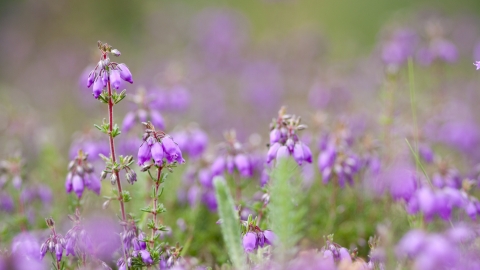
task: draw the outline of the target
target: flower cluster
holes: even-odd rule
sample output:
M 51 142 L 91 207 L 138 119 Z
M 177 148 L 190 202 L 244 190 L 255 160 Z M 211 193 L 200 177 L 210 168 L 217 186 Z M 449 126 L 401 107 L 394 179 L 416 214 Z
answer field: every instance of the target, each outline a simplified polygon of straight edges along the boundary
M 306 128 L 306 125 L 301 124 L 301 118 L 293 115 L 286 114 L 286 108 L 282 107 L 279 112 L 278 118 L 273 120 L 270 126 L 270 147 L 267 154 L 267 163 L 269 163 L 273 160 L 292 156 L 299 165 L 301 165 L 305 162 L 312 163 L 312 154 L 310 148 L 305 144 L 299 140 L 297 132 Z
M 340 186 L 344 187 L 346 182 L 353 186 L 353 177 L 361 168 L 361 163 L 359 157 L 353 153 L 350 148 L 350 141 L 337 134 L 332 135 L 334 136 L 326 137 L 324 142 L 321 145 L 320 153 L 318 159 L 318 167 L 322 175 L 323 182 L 328 183 L 331 179 L 335 178 Z
M 111 62 L 110 59 L 107 55 L 110 53 L 117 57 L 121 54 L 118 50 L 113 48 L 107 44 L 102 44 L 99 40 L 98 45 L 99 48 L 102 52 L 102 56 L 95 68 L 89 73 L 87 81 L 87 87 L 89 88 L 93 85 L 93 95 L 97 100 L 109 82 L 115 89 L 119 89 L 121 84 L 121 80 L 133 83 L 132 75 L 130 71 L 126 65 L 122 63 Z
M 388 41 L 383 44 L 382 51 L 382 60 L 388 65 L 397 66 L 403 65 L 407 60 L 407 59 L 413 55 L 418 38 L 415 32 L 414 32 L 409 29 L 399 29 L 394 31 Z
M 208 138 L 205 132 L 201 129 L 200 129 L 196 123 L 191 123 L 186 129 L 176 132 L 172 134 L 180 148 L 187 153 L 190 158 L 197 158 L 201 156 L 207 148 L 208 144 Z
M 410 214 L 415 214 L 419 212 L 423 213 L 426 221 L 431 221 L 434 217 L 436 215 L 445 220 L 450 220 L 454 208 L 458 208 L 463 209 L 468 216 L 473 220 L 476 220 L 477 215 L 480 215 L 480 202 L 474 197 L 469 195 L 463 190 L 456 189 L 449 187 L 445 187 L 441 189 L 435 189 L 425 184 L 424 186 L 416 190 L 410 199 L 407 204 L 407 212 Z
M 226 141 L 225 143 L 220 145 L 220 150 L 217 157 L 213 162 L 211 166 L 211 170 L 212 176 L 217 176 L 222 175 L 226 171 L 230 174 L 234 173 L 235 169 L 237 170 L 241 177 L 248 178 L 253 175 L 253 166 L 251 158 L 247 153 L 241 143 L 237 140 L 235 131 L 231 131 L 224 134 Z
M 162 131 L 156 131 L 152 123 L 148 122 L 149 123 L 143 123 L 145 126 L 145 132 L 143 136 L 143 141 L 138 151 L 138 164 L 146 169 L 150 168 L 154 164 L 159 167 L 164 166 L 165 160 L 167 164 L 178 163 L 184 163 L 185 161 L 183 158 L 182 153 L 178 145 L 174 142 L 172 137 L 166 134 Z M 151 161 L 152 161 L 153 159 L 153 164 L 144 164 Z
M 48 239 L 44 241 L 40 248 L 40 257 L 43 259 L 46 253 L 49 252 L 56 255 L 57 262 L 62 260 L 63 250 L 65 249 L 66 243 L 65 239 L 61 235 L 56 233 L 53 219 L 49 218 L 45 220 L 48 226 L 49 226 L 52 231 L 52 233 L 48 238 Z
M 330 236 L 325 237 L 325 246 L 323 247 L 322 248 L 320 252 L 323 253 L 324 258 L 327 258 L 336 262 L 345 261 L 352 263 L 352 258 L 349 251 L 345 248 L 334 242 L 333 241 L 333 235 L 328 235 Z
M 243 241 L 243 247 L 245 251 L 245 252 L 249 253 L 254 251 L 255 250 L 259 247 L 264 247 L 264 245 L 271 245 L 273 244 L 275 240 L 275 236 L 273 232 L 269 230 L 261 231 L 257 226 L 256 231 L 250 231 L 245 234 L 242 241 Z
M 196 163 L 192 164 L 187 168 L 187 172 L 184 174 L 183 181 L 183 187 L 185 188 L 180 191 L 179 196 L 183 201 L 187 201 L 191 207 L 195 207 L 198 202 L 202 202 L 211 212 L 216 212 L 217 208 L 217 202 L 215 196 L 215 191 L 213 185 L 213 178 L 207 161 L 202 159 L 198 159 Z
M 267 245 L 274 245 L 277 240 L 276 235 L 272 231 L 268 230 L 261 230 L 257 225 L 257 218 L 253 219 L 251 215 L 249 215 L 246 221 L 242 221 L 243 239 L 242 241 L 245 252 L 250 253 L 254 252 L 258 247 L 263 247 Z
M 94 169 L 91 163 L 87 161 L 88 157 L 88 153 L 84 153 L 84 152 L 80 150 L 76 158 L 69 163 L 68 168 L 68 173 L 66 178 L 65 187 L 67 193 L 74 191 L 79 198 L 81 198 L 83 193 L 84 189 L 87 188 L 94 192 L 98 194 L 100 193 L 101 185 L 100 180 L 94 173 Z
M 426 34 L 427 38 L 426 43 L 421 46 L 417 52 L 416 58 L 419 63 L 423 65 L 429 65 L 436 60 L 439 60 L 448 63 L 453 63 L 457 61 L 458 57 L 458 50 L 456 45 L 451 41 L 446 38 L 445 32 L 445 28 L 438 22 L 431 21 L 427 24 L 426 29 Z
M 147 249 L 146 243 L 147 239 L 145 233 L 141 231 L 136 226 L 134 221 L 128 221 L 127 224 L 127 229 L 121 233 L 121 237 L 123 242 L 123 246 L 127 261 L 125 259 L 122 255 L 117 261 L 117 266 L 121 269 L 127 269 L 131 267 L 133 259 L 137 257 L 141 259 L 144 264 L 149 265 L 153 264 L 153 260 L 150 253 Z
M 159 111 L 152 108 L 150 100 L 149 101 L 148 96 L 143 88 L 140 88 L 135 95 L 133 95 L 130 99 L 136 106 L 135 110 L 128 112 L 125 116 L 122 125 L 123 131 L 128 132 L 133 127 L 135 123 L 141 122 L 145 122 L 149 121 L 155 126 L 159 129 L 163 130 L 165 127 L 164 119 L 162 115 Z
M 478 247 L 474 244 L 474 240 L 477 234 L 473 229 L 461 224 L 442 233 L 433 233 L 429 234 L 421 230 L 414 229 L 406 233 L 396 246 L 396 253 L 399 258 L 405 260 L 410 260 L 412 263 L 412 269 L 417 269 L 428 270 L 448 268 L 449 269 L 474 269 L 478 266 L 479 260 L 478 255 Z
M 77 209 L 74 215 L 70 215 L 68 216 L 71 221 L 74 222 L 74 226 L 66 233 L 64 238 L 66 243 L 64 247 L 66 252 L 66 256 L 70 255 L 78 257 L 83 258 L 88 254 L 92 254 L 94 249 L 92 242 L 89 236 L 82 223 L 82 219 L 79 210 Z

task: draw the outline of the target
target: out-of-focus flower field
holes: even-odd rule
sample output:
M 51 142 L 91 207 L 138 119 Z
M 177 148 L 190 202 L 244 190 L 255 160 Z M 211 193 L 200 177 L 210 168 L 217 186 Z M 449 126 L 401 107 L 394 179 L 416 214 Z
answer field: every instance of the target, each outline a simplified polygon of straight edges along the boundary
M 318 1 L 284 0 L 203 1 L 29 1 L 0 1 L 0 270 L 7 269 L 355 269 L 480 269 L 480 108 L 480 4 L 475 1 Z

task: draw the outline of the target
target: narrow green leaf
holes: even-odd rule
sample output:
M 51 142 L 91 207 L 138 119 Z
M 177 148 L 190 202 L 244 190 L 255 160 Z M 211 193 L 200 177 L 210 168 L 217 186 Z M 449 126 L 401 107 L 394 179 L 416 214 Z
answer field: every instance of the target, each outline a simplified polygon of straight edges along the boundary
M 231 261 L 235 269 L 246 269 L 246 259 L 241 240 L 241 231 L 239 218 L 232 198 L 229 190 L 223 178 L 219 177 L 214 178 L 214 184 L 216 192 L 216 197 L 218 205 L 219 214 L 222 221 L 221 228 L 224 241 Z

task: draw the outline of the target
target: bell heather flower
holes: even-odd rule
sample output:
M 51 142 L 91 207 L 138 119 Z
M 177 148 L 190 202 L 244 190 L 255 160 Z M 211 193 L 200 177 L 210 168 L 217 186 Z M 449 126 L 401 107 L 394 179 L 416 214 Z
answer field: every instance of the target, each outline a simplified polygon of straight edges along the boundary
M 181 131 L 173 133 L 172 135 L 179 146 L 183 151 L 187 153 L 189 157 L 193 158 L 197 158 L 201 156 L 204 152 L 207 147 L 208 143 L 208 138 L 205 132 L 198 127 L 196 123 L 192 123 L 187 126 L 187 128 Z
M 230 174 L 234 174 L 234 171 L 238 171 L 241 177 L 246 178 L 250 178 L 253 174 L 253 163 L 251 155 L 247 153 L 245 149 L 240 142 L 238 142 L 236 138 L 236 134 L 233 130 L 225 133 L 224 135 L 226 142 L 220 145 L 220 147 L 217 158 L 213 162 L 210 168 L 213 176 L 221 175 L 226 171 Z
M 245 252 L 250 253 L 254 251 L 257 247 L 257 234 L 253 232 L 249 232 L 245 234 L 242 241 L 243 241 L 243 247 L 245 251 Z
M 165 127 L 164 119 L 161 113 L 155 109 L 152 105 L 152 101 L 153 97 L 148 96 L 144 88 L 139 88 L 135 94 L 128 99 L 136 106 L 134 110 L 127 113 L 124 118 L 122 125 L 122 129 L 125 131 L 129 131 L 134 126 L 136 122 L 145 122 L 149 121 L 156 127 L 162 131 Z
M 65 240 L 62 236 L 62 235 L 56 233 L 55 228 L 55 224 L 53 220 L 54 219 L 48 218 L 46 221 L 49 228 L 51 229 L 52 233 L 47 240 L 44 241 L 40 248 L 40 258 L 43 259 L 43 258 L 47 252 L 49 252 L 56 255 L 57 262 L 60 262 L 62 260 L 63 252 L 64 248 L 66 244 Z
M 182 156 L 182 152 L 178 146 L 169 135 L 166 134 L 162 131 L 156 131 L 152 123 L 148 122 L 149 123 L 143 123 L 146 128 L 143 138 L 143 142 L 139 149 L 138 156 L 138 164 L 143 167 L 147 162 L 153 159 L 153 163 L 159 166 L 163 166 L 164 162 L 169 164 L 176 163 L 184 163 L 185 161 Z
M 67 193 L 74 191 L 79 198 L 81 198 L 83 193 L 84 189 L 87 188 L 99 195 L 101 186 L 100 180 L 94 173 L 93 165 L 87 161 L 89 155 L 80 150 L 76 158 L 70 162 L 68 168 L 69 172 L 66 177 L 65 188 Z
M 309 147 L 298 139 L 297 132 L 306 128 L 306 126 L 302 124 L 300 117 L 296 117 L 293 115 L 287 115 L 285 107 L 282 107 L 278 114 L 278 118 L 273 120 L 270 126 L 270 147 L 267 155 L 266 162 L 269 163 L 275 159 L 287 158 L 293 156 L 294 160 L 301 166 L 304 162 L 312 163 L 312 154 Z
M 100 60 L 95 68 L 89 74 L 87 81 L 87 87 L 89 88 L 93 85 L 93 95 L 97 100 L 102 93 L 105 86 L 106 87 L 109 79 L 111 84 L 115 89 L 119 89 L 121 84 L 122 79 L 131 83 L 133 83 L 132 76 L 127 66 L 123 63 L 119 64 L 115 62 L 111 62 L 110 59 L 105 54 L 111 53 L 118 57 L 120 54 L 118 50 L 113 48 L 107 44 L 101 44 L 99 41 L 99 46 L 102 46 L 102 55 Z

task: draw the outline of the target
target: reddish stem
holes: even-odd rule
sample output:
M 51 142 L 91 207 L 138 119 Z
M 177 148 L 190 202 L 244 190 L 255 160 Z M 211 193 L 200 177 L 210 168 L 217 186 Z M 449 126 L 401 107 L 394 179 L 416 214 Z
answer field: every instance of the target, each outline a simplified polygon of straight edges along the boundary
M 109 137 L 110 149 L 112 161 L 114 163 L 116 163 L 115 147 L 114 142 L 114 138 L 112 134 L 113 128 L 113 108 L 112 91 L 111 87 L 110 78 L 108 78 L 108 101 L 109 123 Z M 122 193 L 122 188 L 118 171 L 114 170 L 113 173 L 115 174 L 117 181 L 118 195 L 118 199 L 120 203 L 121 210 L 122 216 L 122 220 L 125 224 L 126 220 L 126 217 L 124 203 Z M 105 53 L 103 56 L 105 60 L 107 56 Z
M 157 202 L 158 192 L 160 185 L 161 172 L 163 167 L 158 167 L 157 170 L 157 179 L 155 183 L 155 188 L 154 192 L 153 205 L 152 215 L 153 215 L 154 226 L 152 229 L 152 233 L 151 240 L 150 245 L 151 243 L 151 248 L 154 248 L 154 239 L 157 229 L 157 215 L 156 211 L 157 211 L 156 205 L 157 207 Z

